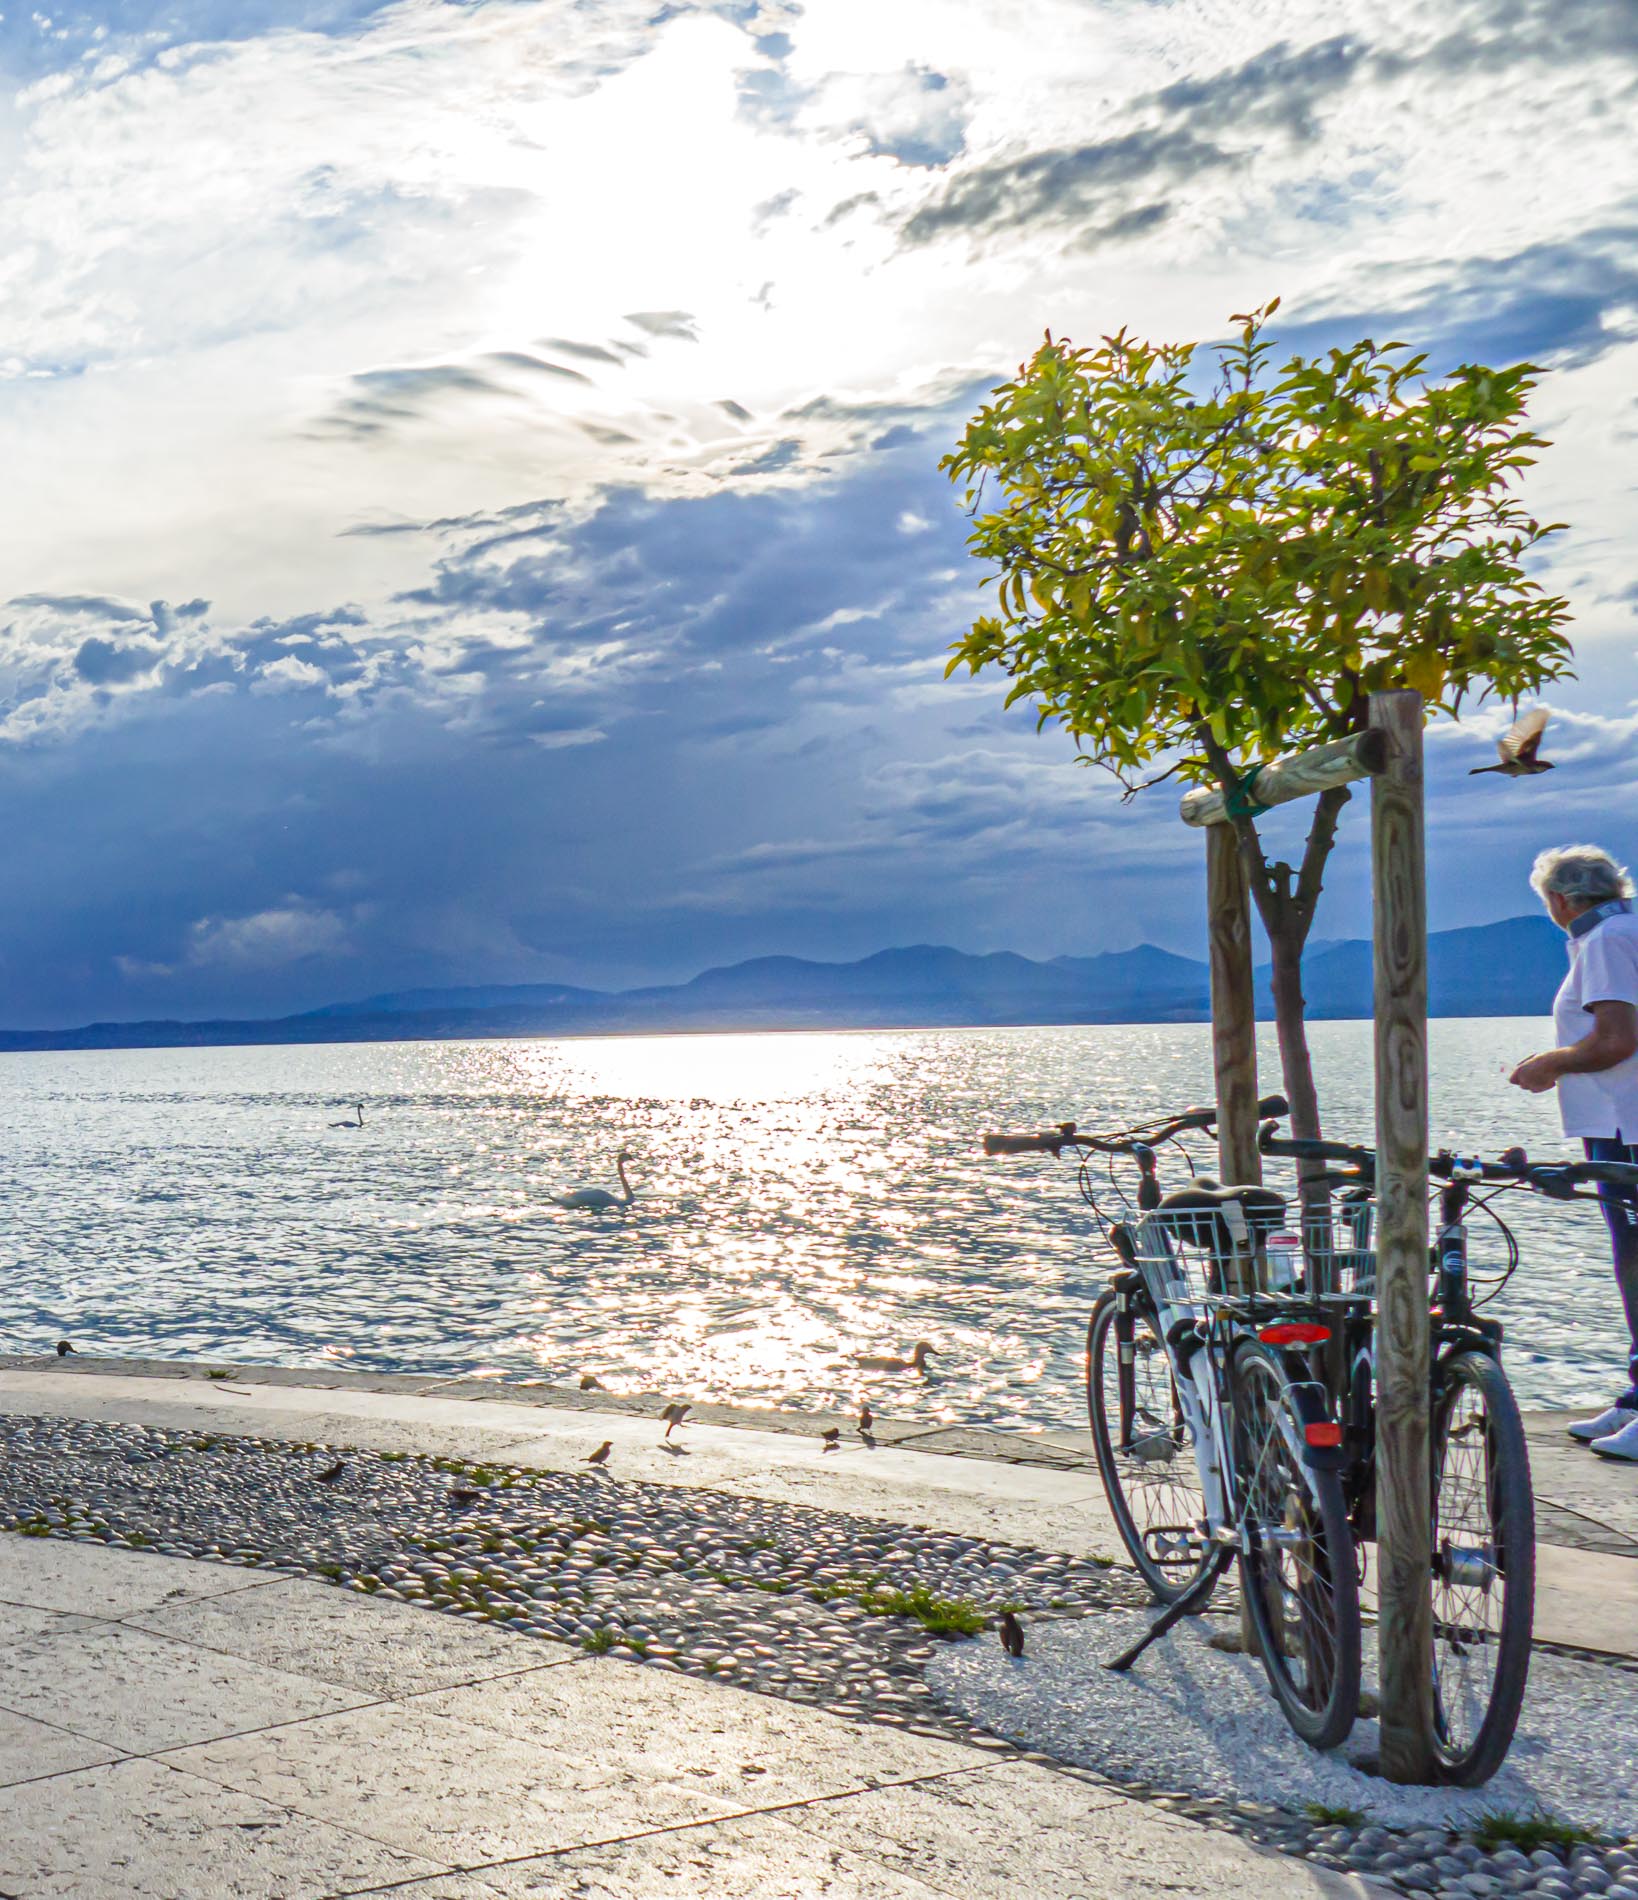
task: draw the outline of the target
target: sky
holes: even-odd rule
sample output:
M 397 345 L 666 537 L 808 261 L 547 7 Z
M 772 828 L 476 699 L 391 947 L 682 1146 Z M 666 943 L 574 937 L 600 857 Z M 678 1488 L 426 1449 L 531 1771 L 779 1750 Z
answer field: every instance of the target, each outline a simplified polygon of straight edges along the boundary
M 270 1015 L 405 986 L 518 981 L 625 986 L 772 951 L 838 959 L 905 942 L 1082 956 L 1147 940 L 1202 954 L 1202 848 L 1166 786 L 1128 804 L 990 679 L 944 682 L 947 649 L 988 601 L 940 455 L 1047 328 L 1083 342 L 1122 326 L 1170 340 L 1223 337 L 1232 314 L 1281 295 L 1280 341 L 1305 350 L 1392 332 L 1444 364 L 1529 358 L 1545 370 L 1532 418 L 1555 445 L 1525 482 L 1531 508 L 1570 527 L 1550 544 L 1543 577 L 1573 603 L 1578 679 L 1552 688 L 1554 775 L 1468 780 L 1505 720 L 1497 710 L 1430 734 L 1430 920 L 1439 928 L 1520 913 L 1536 849 L 1589 836 L 1638 859 L 1638 133 L 1638 8 L 1621 0 L 689 0 L 73 0 L 32 10 L 0 0 L 0 1013 L 7 1027 L 151 1016 Z M 1367 931 L 1366 800 L 1348 808 L 1316 934 Z

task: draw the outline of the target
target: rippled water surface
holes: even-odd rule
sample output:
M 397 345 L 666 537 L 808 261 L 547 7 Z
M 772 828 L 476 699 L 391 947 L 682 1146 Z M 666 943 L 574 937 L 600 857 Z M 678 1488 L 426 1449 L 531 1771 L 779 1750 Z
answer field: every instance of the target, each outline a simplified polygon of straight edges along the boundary
M 594 1369 L 607 1385 L 747 1402 L 831 1405 L 869 1390 L 881 1410 L 1004 1425 L 1065 1423 L 1081 1416 L 1079 1357 L 1086 1313 L 1107 1269 L 1088 1249 L 1093 1226 L 1067 1163 L 984 1160 L 977 1141 L 983 1129 L 1117 1123 L 1210 1097 L 1207 1030 L 1172 1025 L 42 1054 L 0 1057 L 3 1348 L 38 1351 L 66 1332 L 87 1352 L 567 1379 Z M 1549 1207 L 1514 1195 L 1526 1261 L 1501 1299 L 1515 1380 L 1528 1398 L 1556 1404 L 1606 1399 L 1622 1356 L 1618 1309 L 1597 1209 Z M 1526 1098 L 1504 1084 L 1503 1066 L 1545 1041 L 1543 1022 L 1483 1020 L 1432 1025 L 1434 1139 L 1492 1152 L 1517 1141 L 1543 1156 L 1564 1151 L 1551 1098 Z M 1369 1025 L 1333 1022 L 1313 1030 L 1329 1134 L 1370 1139 Z M 613 1184 L 613 1156 L 629 1147 L 640 1198 L 626 1214 L 562 1212 L 547 1197 L 569 1184 Z M 939 1350 L 927 1383 L 859 1375 L 851 1354 L 901 1350 L 923 1336 Z M 365 1104 L 361 1131 L 327 1127 L 354 1100 Z M 1265 1041 L 1265 1088 L 1278 1072 Z

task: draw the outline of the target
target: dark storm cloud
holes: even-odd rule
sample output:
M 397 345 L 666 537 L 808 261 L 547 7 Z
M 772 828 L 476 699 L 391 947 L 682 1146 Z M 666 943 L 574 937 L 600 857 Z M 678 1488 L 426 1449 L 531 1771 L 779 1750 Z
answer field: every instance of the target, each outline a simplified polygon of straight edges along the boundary
M 72 664 L 75 674 L 88 684 L 96 686 L 120 685 L 153 673 L 165 657 L 165 649 L 157 645 L 140 644 L 124 645 L 94 636 L 83 641 L 74 656 Z
M 1070 224 L 1101 216 L 1106 222 L 1136 208 L 1121 201 L 1135 191 L 1151 203 L 1156 191 L 1179 187 L 1202 175 L 1241 163 L 1241 156 L 1184 128 L 1144 128 L 1080 145 L 1035 152 L 967 170 L 911 216 L 902 229 L 906 242 L 917 245 L 959 232 L 976 233 L 1043 222 Z
M 141 609 L 127 602 L 105 596 L 69 594 L 30 593 L 14 597 L 8 604 L 18 609 L 43 608 L 67 616 L 85 616 L 111 621 L 140 621 L 149 617 Z
M 1280 342 L 1307 353 L 1373 334 L 1380 342 L 1403 335 L 1429 351 L 1433 369 L 1442 372 L 1460 361 L 1488 362 L 1532 360 L 1559 368 L 1582 366 L 1631 341 L 1622 328 L 1606 321 L 1609 315 L 1638 301 L 1638 223 L 1598 227 L 1569 240 L 1532 245 L 1510 256 L 1468 261 L 1413 302 L 1383 301 L 1315 315 L 1281 327 Z
M 1275 43 L 1238 66 L 1206 76 L 1177 82 L 1138 101 L 1138 111 L 1150 104 L 1178 118 L 1186 118 L 1190 127 L 1231 134 L 1248 127 L 1272 125 L 1299 142 L 1309 142 L 1320 134 L 1314 109 L 1347 87 L 1370 57 L 1367 47 L 1356 38 L 1340 35 L 1295 51 L 1287 41 Z

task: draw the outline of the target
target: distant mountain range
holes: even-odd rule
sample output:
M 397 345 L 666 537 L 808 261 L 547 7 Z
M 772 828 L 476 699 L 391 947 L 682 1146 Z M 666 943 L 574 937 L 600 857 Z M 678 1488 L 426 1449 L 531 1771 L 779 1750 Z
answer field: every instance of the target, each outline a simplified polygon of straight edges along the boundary
M 774 956 L 707 970 L 687 983 L 611 992 L 557 985 L 486 986 L 394 992 L 273 1020 L 99 1023 L 69 1030 L 0 1031 L 0 1051 L 781 1029 L 979 1026 L 1205 1020 L 1209 1014 L 1206 964 L 1145 944 L 1129 951 L 1037 961 L 1006 952 L 977 956 L 938 946 L 896 947 L 848 964 Z M 1430 939 L 1430 1013 L 1439 1016 L 1546 1015 L 1565 968 L 1564 938 L 1540 915 L 1433 934 Z M 1369 1017 L 1372 997 L 1372 945 L 1362 940 L 1313 944 L 1306 959 L 1305 986 L 1311 1018 Z M 1272 1015 L 1266 967 L 1258 975 L 1260 1017 Z

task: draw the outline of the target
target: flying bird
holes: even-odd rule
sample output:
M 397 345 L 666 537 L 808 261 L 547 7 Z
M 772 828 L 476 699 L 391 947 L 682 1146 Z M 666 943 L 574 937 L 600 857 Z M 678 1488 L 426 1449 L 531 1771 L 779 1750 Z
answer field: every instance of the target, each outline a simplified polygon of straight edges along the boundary
M 362 1110 L 362 1103 L 354 1104 L 357 1120 L 343 1119 L 331 1122 L 328 1126 L 333 1129 L 350 1129 L 361 1128 L 365 1125 Z
M 333 1483 L 341 1478 L 347 1468 L 346 1461 L 338 1460 L 326 1470 L 318 1475 L 318 1482 L 328 1484 Z
M 1498 741 L 1499 764 L 1480 768 L 1471 768 L 1469 774 L 1498 773 L 1509 776 L 1525 776 L 1538 774 L 1554 768 L 1553 762 L 1539 759 L 1538 750 L 1551 714 L 1546 707 L 1538 707 L 1520 717 Z
M 667 1404 L 660 1416 L 666 1421 L 665 1439 L 669 1439 L 674 1429 L 683 1422 L 690 1409 L 689 1403 L 679 1403 Z
M 909 1359 L 893 1356 L 854 1355 L 854 1362 L 863 1369 L 890 1372 L 912 1372 L 925 1375 L 927 1357 L 935 1355 L 935 1350 L 927 1341 L 917 1341 Z
M 61 1358 L 75 1353 L 76 1349 L 68 1340 L 62 1339 L 57 1342 L 56 1349 L 57 1356 Z
M 580 1187 L 550 1197 L 556 1205 L 570 1210 L 607 1211 L 629 1206 L 635 1196 L 625 1172 L 626 1164 L 635 1158 L 623 1150 L 617 1157 L 616 1166 L 624 1195 L 617 1195 L 608 1190 L 595 1187 Z
M 1010 1610 L 1004 1610 L 999 1620 L 999 1634 L 1001 1643 L 1011 1658 L 1023 1657 L 1025 1642 L 1023 1628 L 1015 1614 Z
M 610 1455 L 612 1447 L 612 1441 L 605 1440 L 596 1450 L 587 1456 L 585 1462 L 598 1466 L 605 1465 Z

